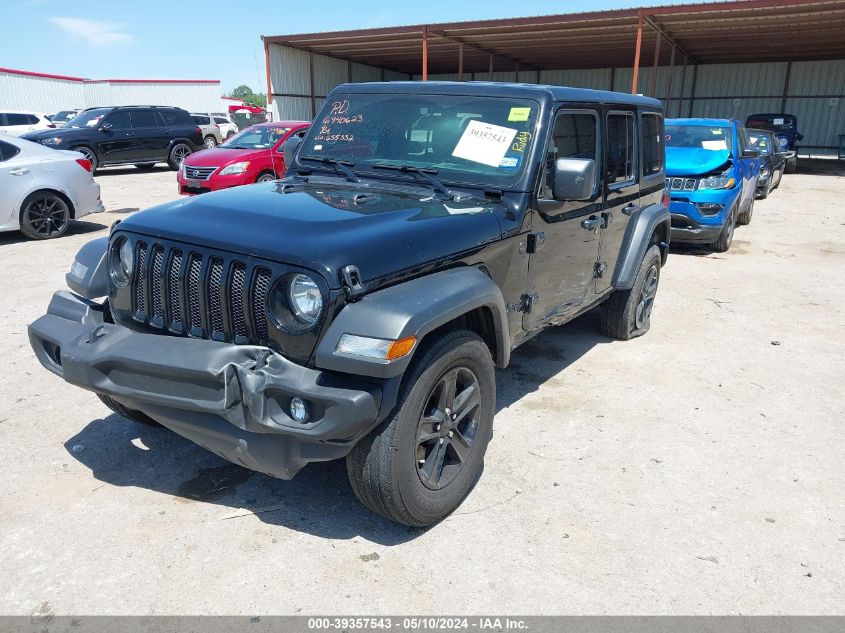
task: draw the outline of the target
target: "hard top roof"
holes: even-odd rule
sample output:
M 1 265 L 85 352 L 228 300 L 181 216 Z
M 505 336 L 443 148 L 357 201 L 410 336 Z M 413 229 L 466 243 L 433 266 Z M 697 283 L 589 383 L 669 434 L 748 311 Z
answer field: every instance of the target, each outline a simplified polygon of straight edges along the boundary
M 473 96 L 521 98 L 540 98 L 561 101 L 610 103 L 625 104 L 658 108 L 662 108 L 662 102 L 653 98 L 616 92 L 579 88 L 521 83 L 510 83 L 479 81 L 461 82 L 439 81 L 399 81 L 397 82 L 376 82 L 340 84 L 331 92 L 435 94 L 449 94 Z

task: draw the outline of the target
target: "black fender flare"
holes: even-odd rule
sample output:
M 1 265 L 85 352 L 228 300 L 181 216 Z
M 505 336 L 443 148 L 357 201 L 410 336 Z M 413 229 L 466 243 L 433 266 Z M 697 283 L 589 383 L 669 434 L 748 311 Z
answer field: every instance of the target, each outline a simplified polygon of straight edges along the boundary
M 70 270 L 65 277 L 68 287 L 77 294 L 89 300 L 94 300 L 108 295 L 109 284 L 107 254 L 109 238 L 104 236 L 88 242 L 78 251 Z
M 394 340 L 415 336 L 418 342 L 435 329 L 479 308 L 487 308 L 492 316 L 495 344 L 495 348 L 492 352 L 498 366 L 504 367 L 508 364 L 511 348 L 505 303 L 500 289 L 490 277 L 476 267 L 460 267 L 434 273 L 405 282 L 368 294 L 359 301 L 345 305 L 327 329 L 316 349 L 315 364 L 320 369 L 380 378 L 391 378 L 401 375 L 409 364 L 413 354 L 388 362 L 363 357 L 338 354 L 335 349 L 344 333 L 374 338 Z
M 641 262 L 649 246 L 651 237 L 658 228 L 660 236 L 659 242 L 663 265 L 666 262 L 671 231 L 671 221 L 668 209 L 659 203 L 642 208 L 629 222 L 620 252 L 620 256 L 615 269 L 612 285 L 614 289 L 628 289 L 632 287 Z

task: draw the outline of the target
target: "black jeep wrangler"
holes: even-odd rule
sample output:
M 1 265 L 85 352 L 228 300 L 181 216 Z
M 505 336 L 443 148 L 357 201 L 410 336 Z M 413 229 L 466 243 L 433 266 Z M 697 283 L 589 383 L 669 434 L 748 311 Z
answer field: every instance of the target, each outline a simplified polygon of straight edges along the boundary
M 83 246 L 66 278 L 71 291 L 56 292 L 47 313 L 28 328 L 32 345 L 42 365 L 71 383 L 94 392 L 114 411 L 133 420 L 159 423 L 236 464 L 287 480 L 308 463 L 345 457 L 352 488 L 366 507 L 397 522 L 422 527 L 444 518 L 462 502 L 479 474 L 491 434 L 496 401 L 494 367 L 507 367 L 512 350 L 547 326 L 560 325 L 601 303 L 601 328 L 606 335 L 625 340 L 646 333 L 670 236 L 670 219 L 664 198 L 663 114 L 658 100 L 609 92 L 532 85 L 412 82 L 341 85 L 333 91 L 307 136 L 286 146 L 288 174 L 284 180 L 232 189 L 148 209 L 114 225 L 110 235 Z

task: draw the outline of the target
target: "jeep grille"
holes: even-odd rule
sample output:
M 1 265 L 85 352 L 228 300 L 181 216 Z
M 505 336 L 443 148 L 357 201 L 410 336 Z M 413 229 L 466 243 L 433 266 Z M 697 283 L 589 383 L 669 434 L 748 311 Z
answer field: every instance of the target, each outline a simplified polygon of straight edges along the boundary
M 137 322 L 173 333 L 242 344 L 267 344 L 269 340 L 266 304 L 273 277 L 272 271 L 267 267 L 245 261 L 229 255 L 194 251 L 184 246 L 177 247 L 150 241 L 137 241 L 136 246 L 137 270 L 132 282 L 132 318 Z

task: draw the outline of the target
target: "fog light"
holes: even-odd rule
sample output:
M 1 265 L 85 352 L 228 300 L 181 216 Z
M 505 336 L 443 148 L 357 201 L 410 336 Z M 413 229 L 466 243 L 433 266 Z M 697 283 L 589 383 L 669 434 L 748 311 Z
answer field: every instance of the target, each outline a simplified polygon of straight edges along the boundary
M 309 416 L 308 407 L 305 401 L 298 397 L 295 397 L 291 399 L 289 408 L 291 417 L 298 423 L 307 423 Z
M 723 209 L 723 205 L 719 204 L 711 203 L 695 203 L 698 210 L 702 215 L 711 216 L 716 215 Z

